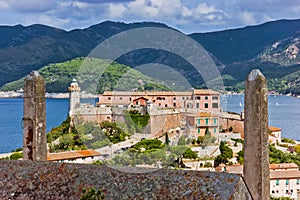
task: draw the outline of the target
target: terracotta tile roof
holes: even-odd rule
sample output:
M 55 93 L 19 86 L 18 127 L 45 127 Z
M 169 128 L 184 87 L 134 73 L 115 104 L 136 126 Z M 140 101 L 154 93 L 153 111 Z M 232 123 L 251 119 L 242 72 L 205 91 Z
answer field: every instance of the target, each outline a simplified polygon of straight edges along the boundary
M 295 171 L 293 170 L 289 170 L 285 171 L 270 171 L 270 179 L 288 179 L 295 178 L 300 179 L 300 171 L 296 170 Z
M 99 156 L 102 155 L 98 152 L 93 150 L 79 150 L 77 151 L 71 151 L 56 153 L 48 153 L 47 156 L 47 160 L 50 161 L 66 160 L 71 159 L 82 158 L 95 156 Z
M 218 115 L 216 114 L 211 113 L 207 112 L 198 112 L 200 113 L 192 114 L 188 114 L 188 116 L 193 117 L 218 117 Z
M 203 117 L 214 117 L 218 115 L 216 115 L 211 113 L 205 112 L 200 112 L 198 115 L 198 116 Z
M 121 91 L 106 91 L 102 94 L 100 95 L 105 96 L 191 96 L 193 93 L 192 91 L 181 92 L 171 91 L 154 91 L 148 92 L 150 91 L 140 92 Z M 210 90 L 200 89 L 196 89 L 194 90 L 194 94 L 199 95 L 220 95 L 220 93 L 216 91 Z
M 269 130 L 272 132 L 276 132 L 281 131 L 281 128 L 278 128 L 273 126 L 269 126 Z
M 285 168 L 290 169 L 298 169 L 298 166 L 294 163 L 281 163 L 279 164 L 270 164 L 269 168 L 273 170 L 280 169 L 287 169 Z
M 226 168 L 226 172 L 230 173 L 239 174 L 243 174 L 243 165 L 235 164 L 237 165 L 228 165 L 228 166 L 220 164 L 219 166 L 214 169 L 218 172 L 222 172 L 225 166 Z
M 159 91 L 147 92 L 149 91 L 143 92 L 137 92 L 119 91 L 106 91 L 101 95 L 106 96 L 119 96 L 117 95 L 124 96 L 191 96 L 192 94 L 192 92 L 182 92 L 164 91 Z
M 220 95 L 220 93 L 216 91 L 203 89 L 195 89 L 194 92 L 195 95 Z

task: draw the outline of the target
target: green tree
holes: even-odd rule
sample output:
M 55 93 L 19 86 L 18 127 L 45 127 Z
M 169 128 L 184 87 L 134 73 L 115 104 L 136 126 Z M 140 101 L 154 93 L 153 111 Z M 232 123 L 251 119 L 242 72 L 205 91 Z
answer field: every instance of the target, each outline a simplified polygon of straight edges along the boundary
M 204 140 L 205 140 L 205 136 L 198 136 L 197 141 L 196 140 L 197 144 L 203 144 Z
M 221 153 L 221 154 L 216 157 L 215 160 L 215 167 L 219 166 L 219 164 L 224 163 L 222 164 L 227 164 L 230 158 L 231 159 L 233 156 L 233 152 L 231 148 L 227 146 L 227 145 L 225 141 L 221 141 L 219 148 Z
M 183 157 L 186 158 L 190 159 L 194 159 L 198 158 L 198 157 L 197 153 L 193 151 L 189 148 L 183 153 Z
M 186 145 L 186 141 L 184 136 L 180 136 L 179 140 L 178 141 L 178 145 Z
M 167 132 L 166 131 L 165 138 L 165 144 L 168 146 L 170 142 L 169 137 Z

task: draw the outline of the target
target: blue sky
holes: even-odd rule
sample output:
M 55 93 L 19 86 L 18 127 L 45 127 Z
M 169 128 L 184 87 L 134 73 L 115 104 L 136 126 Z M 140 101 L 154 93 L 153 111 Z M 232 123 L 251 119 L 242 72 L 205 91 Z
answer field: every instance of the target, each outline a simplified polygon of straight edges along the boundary
M 15 24 L 29 25 L 38 23 L 68 30 L 79 28 L 85 28 L 103 21 L 108 20 L 125 22 L 150 21 L 161 22 L 178 29 L 185 33 L 200 32 L 206 32 L 241 27 L 258 24 L 279 19 L 300 19 L 300 5 L 299 0 L 197 0 L 99 0 L 5 0 L 0 0 L 0 25 L 17 25 Z

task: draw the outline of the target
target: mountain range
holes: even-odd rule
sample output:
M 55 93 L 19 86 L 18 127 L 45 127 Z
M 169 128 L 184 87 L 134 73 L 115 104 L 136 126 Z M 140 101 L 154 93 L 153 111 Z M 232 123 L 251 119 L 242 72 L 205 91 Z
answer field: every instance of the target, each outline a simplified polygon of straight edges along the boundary
M 239 89 L 243 87 L 243 82 L 250 71 L 254 68 L 260 69 L 268 79 L 270 90 L 275 90 L 284 93 L 300 94 L 300 81 L 298 74 L 300 74 L 300 20 L 280 20 L 278 21 L 268 22 L 260 25 L 222 31 L 205 33 L 195 33 L 187 35 L 196 41 L 207 50 L 220 70 L 225 85 L 230 89 Z M 162 23 L 145 22 L 128 24 L 119 22 L 106 21 L 96 25 L 91 26 L 85 29 L 78 29 L 67 31 L 39 24 L 28 26 L 17 25 L 15 26 L 0 26 L 0 86 L 19 79 L 23 77 L 33 70 L 37 70 L 52 63 L 64 62 L 79 57 L 85 57 L 100 43 L 112 36 L 123 31 L 144 27 L 157 27 L 177 30 Z M 205 87 L 205 83 L 200 75 L 194 71 L 192 66 L 182 58 L 169 52 L 157 49 L 139 49 L 121 56 L 116 61 L 124 65 L 134 67 L 149 63 L 158 63 L 169 66 L 181 73 L 190 83 L 194 87 Z

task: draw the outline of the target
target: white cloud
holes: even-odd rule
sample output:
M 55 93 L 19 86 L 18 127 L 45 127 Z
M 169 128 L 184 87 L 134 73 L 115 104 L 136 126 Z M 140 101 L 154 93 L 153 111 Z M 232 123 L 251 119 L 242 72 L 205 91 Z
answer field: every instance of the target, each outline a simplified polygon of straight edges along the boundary
M 205 3 L 199 3 L 197 7 L 195 8 L 194 13 L 195 14 L 208 14 L 213 12 L 217 12 L 218 10 L 213 6 L 209 6 Z
M 244 24 L 251 25 L 256 24 L 256 19 L 255 21 L 254 13 L 248 12 L 249 11 L 245 11 L 238 13 L 237 17 L 238 16 L 240 18 L 238 18 L 242 24 Z
M 123 16 L 125 11 L 126 11 L 126 7 L 124 5 L 120 4 L 109 4 L 109 16 L 115 19 L 115 18 L 119 18 Z
M 189 1 L 181 0 L 0 0 L 0 24 L 14 24 L 25 23 L 29 24 L 38 23 L 45 23 L 49 25 L 57 25 L 61 28 L 69 29 L 86 27 L 107 20 L 114 20 L 126 22 L 141 21 L 156 21 L 165 23 L 175 28 L 179 28 L 184 32 L 190 32 L 195 31 L 200 32 L 225 29 L 250 25 L 283 18 L 300 18 L 300 8 L 298 0 L 291 0 L 287 1 L 277 0 L 262 0 L 258 1 L 254 0 L 228 0 L 224 1 L 216 0 L 187 0 Z
M 24 12 L 42 12 L 53 9 L 55 7 L 56 3 L 56 1 L 42 0 L 6 0 L 5 3 L 6 8 L 13 11 Z M 4 2 L 3 0 L 2 2 Z
M 2 0 L 1 2 L 0 0 L 0 10 L 6 10 L 10 7 L 9 6 L 7 2 Z

